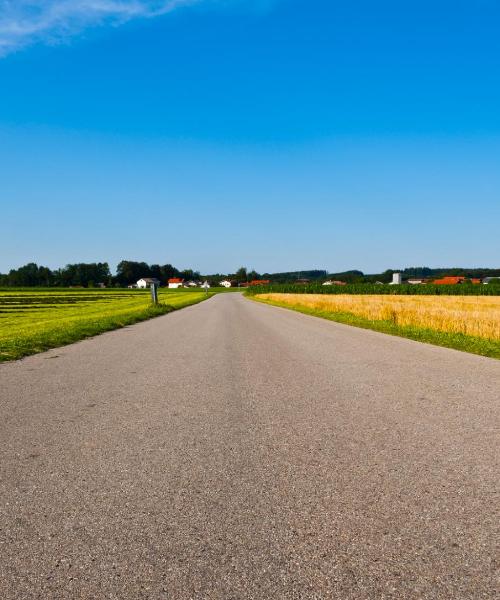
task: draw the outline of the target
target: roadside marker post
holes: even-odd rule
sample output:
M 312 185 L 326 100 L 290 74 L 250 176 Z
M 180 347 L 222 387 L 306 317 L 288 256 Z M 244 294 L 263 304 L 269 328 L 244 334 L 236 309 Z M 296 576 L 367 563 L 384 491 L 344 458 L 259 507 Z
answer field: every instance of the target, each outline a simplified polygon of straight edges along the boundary
M 154 283 L 151 283 L 150 287 L 152 303 L 156 305 L 158 304 L 158 284 Z

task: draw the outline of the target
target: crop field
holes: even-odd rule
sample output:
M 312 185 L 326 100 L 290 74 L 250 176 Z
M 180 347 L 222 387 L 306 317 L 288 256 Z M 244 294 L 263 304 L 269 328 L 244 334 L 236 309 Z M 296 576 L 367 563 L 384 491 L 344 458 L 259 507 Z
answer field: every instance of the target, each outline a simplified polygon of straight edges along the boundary
M 302 286 L 296 283 L 280 284 L 276 283 L 264 286 L 247 287 L 246 295 L 252 295 L 266 293 L 278 293 L 328 295 L 401 295 L 418 296 L 422 295 L 439 296 L 448 296 L 452 295 L 461 296 L 500 296 L 500 284 L 493 283 L 486 285 L 479 284 L 441 285 L 428 284 L 422 285 L 398 285 L 363 283 L 324 286 L 320 283 L 310 283 Z
M 270 293 L 256 295 L 256 299 L 276 305 L 291 308 L 333 320 L 437 344 L 486 355 L 500 358 L 500 296 L 441 296 L 419 295 L 415 296 L 403 295 L 343 295 Z
M 0 290 L 0 361 L 11 360 L 79 340 L 102 332 L 121 327 L 156 316 L 202 301 L 206 296 L 205 291 L 159 289 L 159 305 L 155 306 L 151 304 L 149 290 L 133 290 L 111 289 L 107 290 L 77 289 L 47 289 L 25 288 L 19 291 L 14 288 Z

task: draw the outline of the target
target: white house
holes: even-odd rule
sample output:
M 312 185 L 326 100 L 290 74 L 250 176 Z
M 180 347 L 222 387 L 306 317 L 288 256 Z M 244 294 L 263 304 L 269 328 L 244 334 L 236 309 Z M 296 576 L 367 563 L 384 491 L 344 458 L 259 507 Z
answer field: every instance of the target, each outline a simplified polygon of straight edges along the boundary
M 321 284 L 324 286 L 329 286 L 336 285 L 341 286 L 346 285 L 346 282 L 341 281 L 337 280 L 328 280 Z
M 231 282 L 228 280 L 224 280 L 219 283 L 219 284 L 221 287 L 230 288 L 231 286 Z
M 159 279 L 153 278 L 143 278 L 137 281 L 137 287 L 140 288 L 144 288 L 142 289 L 149 287 L 153 284 L 159 285 L 160 283 Z
M 183 287 L 184 280 L 180 278 L 170 278 L 168 281 L 168 288 L 173 289 L 177 289 Z

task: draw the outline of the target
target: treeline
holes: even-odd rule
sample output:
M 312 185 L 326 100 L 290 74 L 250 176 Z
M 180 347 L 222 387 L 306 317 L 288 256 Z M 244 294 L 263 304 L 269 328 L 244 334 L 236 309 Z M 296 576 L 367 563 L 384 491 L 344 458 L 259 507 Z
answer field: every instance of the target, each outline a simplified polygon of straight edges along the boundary
M 178 277 L 185 279 L 199 279 L 200 273 L 189 269 L 181 271 L 169 264 L 163 265 L 149 265 L 145 262 L 127 261 L 121 261 L 118 266 L 116 275 L 112 275 L 108 263 L 81 263 L 69 264 L 62 268 L 53 270 L 44 266 L 40 266 L 35 263 L 30 263 L 17 269 L 10 270 L 8 274 L 0 274 L 0 286 L 5 287 L 67 287 L 71 286 L 94 287 L 103 285 L 107 287 L 123 287 L 136 282 L 142 277 L 155 277 L 164 282 L 169 278 Z
M 169 278 L 177 277 L 187 280 L 208 280 L 212 286 L 218 285 L 221 280 L 228 279 L 236 284 L 262 279 L 270 280 L 274 284 L 290 284 L 309 281 L 311 285 L 319 284 L 328 279 L 336 280 L 351 284 L 390 283 L 394 272 L 401 272 L 404 280 L 410 278 L 420 278 L 437 279 L 446 275 L 470 278 L 500 277 L 500 269 L 482 268 L 467 269 L 461 268 L 443 268 L 433 269 L 426 267 L 414 267 L 397 270 L 390 269 L 378 274 L 365 274 L 359 270 L 353 270 L 336 273 L 329 273 L 325 270 L 314 270 L 273 273 L 259 273 L 241 266 L 234 274 L 224 274 L 200 275 L 200 272 L 190 269 L 180 270 L 170 264 L 150 264 L 143 262 L 124 260 L 118 264 L 116 275 L 111 274 L 108 262 L 69 264 L 62 268 L 52 270 L 47 267 L 31 263 L 16 269 L 10 270 L 8 274 L 0 274 L 0 286 L 23 287 L 41 286 L 46 287 L 64 287 L 75 286 L 90 287 L 102 285 L 109 287 L 123 287 L 135 283 L 142 277 L 155 277 L 165 284 Z
M 149 265 L 145 262 L 125 261 L 118 263 L 116 276 L 112 278 L 113 283 L 123 286 L 135 283 L 140 279 L 146 277 L 153 277 L 165 283 L 168 279 L 178 277 L 187 280 L 199 280 L 201 276 L 199 272 L 191 269 L 179 270 L 170 264 L 161 265 L 157 264 L 153 264 Z
M 416 278 L 420 278 L 437 279 L 447 275 L 452 276 L 463 276 L 467 278 L 479 278 L 500 276 L 500 269 L 482 268 L 475 268 L 471 269 L 463 268 L 445 268 L 412 267 L 403 269 L 389 269 L 380 273 L 370 274 L 366 274 L 359 270 L 351 270 L 334 273 L 327 273 L 327 271 L 321 270 L 300 271 L 276 273 L 265 273 L 255 279 L 268 279 L 274 283 L 292 283 L 298 280 L 308 279 L 311 283 L 323 281 L 328 279 L 340 281 L 353 284 L 360 283 L 374 283 L 378 282 L 389 283 L 392 279 L 393 272 L 402 272 L 403 279 Z
M 108 263 L 83 263 L 69 264 L 62 268 L 54 270 L 44 266 L 39 266 L 35 263 L 30 263 L 17 269 L 10 270 L 8 274 L 0 274 L 0 286 L 19 287 L 31 287 L 35 286 L 52 287 L 61 287 L 76 286 L 91 287 L 101 283 L 107 285 L 111 282 L 112 278 Z
M 385 283 L 391 282 L 393 273 L 398 272 L 402 273 L 403 280 L 414 278 L 433 279 L 439 279 L 445 276 L 461 276 L 472 279 L 477 278 L 482 279 L 486 277 L 493 277 L 500 276 L 500 269 L 482 268 L 462 268 L 458 267 L 450 268 L 411 267 L 403 269 L 389 269 L 379 274 L 374 274 L 366 275 L 359 271 L 353 271 L 342 274 L 343 273 L 329 275 L 329 278 L 342 280 L 348 283 L 374 283 L 378 281 Z

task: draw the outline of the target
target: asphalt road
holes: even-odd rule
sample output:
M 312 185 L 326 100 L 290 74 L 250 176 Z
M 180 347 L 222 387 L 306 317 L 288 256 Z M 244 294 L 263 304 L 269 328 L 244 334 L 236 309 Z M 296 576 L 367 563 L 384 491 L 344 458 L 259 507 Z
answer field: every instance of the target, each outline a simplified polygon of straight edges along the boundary
M 181 311 L 0 367 L 0 600 L 152 599 L 437 599 L 456 600 L 498 597 L 498 495 L 500 362 L 337 324 L 246 300 L 238 294 L 225 294 Z

